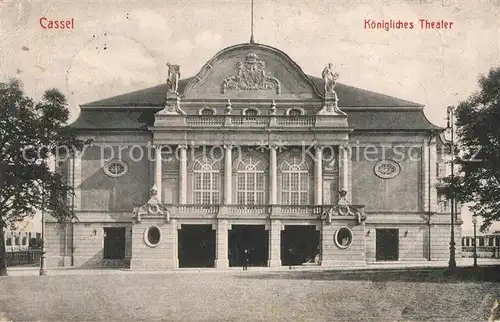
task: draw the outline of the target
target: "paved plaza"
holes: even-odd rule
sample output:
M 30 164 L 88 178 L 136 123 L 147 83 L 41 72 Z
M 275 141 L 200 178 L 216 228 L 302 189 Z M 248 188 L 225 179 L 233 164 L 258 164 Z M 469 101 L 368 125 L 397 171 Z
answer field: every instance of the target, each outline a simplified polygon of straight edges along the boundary
M 0 278 L 0 315 L 3 319 L 18 321 L 100 321 L 104 320 L 121 321 L 149 321 L 153 320 L 176 321 L 326 321 L 344 321 L 377 320 L 381 321 L 410 320 L 475 321 L 487 319 L 494 299 L 500 297 L 498 267 L 489 266 L 473 272 L 470 268 L 461 268 L 458 273 L 451 275 L 444 269 L 436 268 L 376 271 L 316 270 L 267 271 L 263 270 L 216 272 L 209 270 L 189 270 L 172 273 L 118 271 L 102 270 L 100 274 L 56 274 L 45 276 L 9 276 Z

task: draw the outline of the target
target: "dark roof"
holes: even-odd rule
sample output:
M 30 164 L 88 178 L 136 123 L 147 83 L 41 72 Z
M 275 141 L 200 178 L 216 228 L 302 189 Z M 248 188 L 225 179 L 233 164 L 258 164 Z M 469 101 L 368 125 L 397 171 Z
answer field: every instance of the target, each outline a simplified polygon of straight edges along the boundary
M 70 127 L 82 130 L 86 129 L 93 130 L 137 130 L 142 129 L 146 130 L 148 125 L 152 125 L 154 122 L 154 113 L 161 109 L 157 108 L 153 108 L 143 111 L 132 111 L 121 109 L 106 110 L 90 109 L 83 109 L 78 117 L 74 122 L 70 124 Z
M 373 110 L 350 110 L 345 113 L 347 113 L 349 126 L 354 128 L 356 130 L 368 130 L 373 131 L 382 130 L 442 130 L 442 128 L 431 123 L 426 117 L 423 110 L 402 110 L 398 111 L 384 110 L 377 111 Z
M 118 107 L 133 106 L 163 106 L 166 97 L 167 89 L 167 84 L 165 83 L 156 86 L 132 92 L 100 100 L 82 105 L 82 107 L 87 107 L 114 106 Z M 186 85 L 193 77 L 179 80 L 179 92 L 183 92 Z
M 339 107 L 423 107 L 423 105 L 366 90 L 343 84 L 337 82 L 335 90 L 339 96 Z M 115 106 L 117 107 L 138 106 L 163 106 L 167 90 L 167 83 L 121 95 L 81 105 L 84 107 Z M 313 82 L 321 94 L 324 92 L 323 79 L 316 77 L 308 76 Z M 187 78 L 179 81 L 179 92 L 182 93 L 189 82 L 193 78 Z
M 423 107 L 424 105 L 409 101 L 400 99 L 390 96 L 355 87 L 339 83 L 335 84 L 335 90 L 339 99 L 338 105 L 341 107 Z M 324 94 L 324 79 L 312 76 L 308 76 L 314 83 L 321 94 Z

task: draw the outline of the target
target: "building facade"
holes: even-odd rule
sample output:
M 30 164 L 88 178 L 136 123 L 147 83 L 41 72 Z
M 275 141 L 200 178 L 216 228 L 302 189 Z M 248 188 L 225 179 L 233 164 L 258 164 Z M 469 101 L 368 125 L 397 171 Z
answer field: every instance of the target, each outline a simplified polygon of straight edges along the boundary
M 450 227 L 450 208 L 439 187 L 438 178 L 446 164 L 446 142 L 443 138 L 443 129 L 432 124 L 425 117 L 422 105 L 338 83 L 332 64 L 328 64 L 320 77 L 308 76 L 288 55 L 275 48 L 257 43 L 246 43 L 223 49 L 204 65 L 196 76 L 180 80 L 179 65 L 170 65 L 166 84 L 83 105 L 79 117 L 72 125 L 83 139 L 93 139 L 92 144 L 70 159 L 60 162 L 59 169 L 75 187 L 75 196 L 69 199 L 78 217 L 77 221 L 62 223 L 48 222 L 46 228 L 47 261 L 49 266 L 128 266 L 134 269 L 171 269 L 181 267 L 223 267 L 242 266 L 246 259 L 253 265 L 274 267 L 285 265 L 361 266 L 380 261 L 408 261 L 447 260 L 449 255 Z M 460 258 L 460 219 L 457 215 L 455 234 L 457 258 Z

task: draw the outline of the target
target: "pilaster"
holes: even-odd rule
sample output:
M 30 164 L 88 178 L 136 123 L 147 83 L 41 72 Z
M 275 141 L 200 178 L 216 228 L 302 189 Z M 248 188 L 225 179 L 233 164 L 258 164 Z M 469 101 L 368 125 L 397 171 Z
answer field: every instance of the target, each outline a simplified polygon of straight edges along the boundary
M 276 147 L 272 146 L 270 146 L 269 151 L 270 149 L 270 154 L 269 175 L 269 205 L 273 205 L 277 204 L 277 160 Z
M 339 145 L 339 191 L 347 191 L 346 198 L 348 200 L 352 200 L 351 190 L 351 160 L 348 146 L 343 145 Z
M 222 202 L 226 205 L 228 205 L 232 204 L 232 146 L 230 145 L 225 145 L 224 148 L 224 202 Z
M 281 220 L 271 219 L 269 230 L 269 254 L 268 267 L 281 267 L 281 233 L 283 226 Z
M 422 211 L 426 212 L 430 211 L 429 206 L 429 198 L 430 194 L 429 190 L 430 188 L 429 183 L 430 175 L 429 150 L 430 146 L 426 137 L 424 140 L 422 151 L 422 161 L 421 159 L 422 171 L 421 179 L 422 185 L 421 193 L 422 199 Z
M 322 200 L 323 192 L 322 194 L 323 186 L 323 175 L 322 177 L 323 172 L 322 159 L 323 159 L 322 152 L 322 147 L 320 146 L 316 146 L 315 150 L 314 171 L 314 180 L 315 184 L 314 197 L 314 204 L 317 205 L 322 205 Z
M 215 268 L 225 268 L 229 267 L 228 252 L 228 227 L 229 229 L 228 221 L 223 219 L 218 219 L 217 223 L 216 232 L 216 251 Z
M 73 170 L 74 168 L 73 178 L 74 176 L 73 184 L 75 197 L 74 195 L 74 206 L 75 210 L 81 210 L 82 208 L 81 198 L 82 198 L 81 184 L 82 180 L 82 156 L 83 152 L 79 152 L 75 153 Z
M 430 160 L 430 165 L 429 163 L 430 171 L 430 176 L 429 180 L 430 188 L 430 206 L 431 212 L 437 212 L 437 207 L 438 199 L 436 186 L 437 180 L 437 149 L 436 138 L 434 137 L 431 141 L 429 148 Z
M 186 204 L 187 202 L 187 175 L 188 177 L 187 170 L 187 146 L 185 145 L 180 145 L 179 147 L 180 151 L 180 155 L 179 180 L 179 204 Z
M 161 202 L 163 194 L 162 185 L 162 163 L 161 146 L 156 146 L 155 151 L 155 178 L 154 183 L 158 192 L 158 193 L 157 197 L 159 202 Z

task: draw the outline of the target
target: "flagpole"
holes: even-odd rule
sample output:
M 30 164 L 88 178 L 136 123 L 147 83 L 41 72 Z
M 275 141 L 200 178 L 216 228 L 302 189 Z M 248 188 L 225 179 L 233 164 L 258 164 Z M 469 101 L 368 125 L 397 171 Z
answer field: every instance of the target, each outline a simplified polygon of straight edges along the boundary
M 253 44 L 254 42 L 254 10 L 254 2 L 255 1 L 251 0 L 251 34 L 250 43 Z

